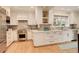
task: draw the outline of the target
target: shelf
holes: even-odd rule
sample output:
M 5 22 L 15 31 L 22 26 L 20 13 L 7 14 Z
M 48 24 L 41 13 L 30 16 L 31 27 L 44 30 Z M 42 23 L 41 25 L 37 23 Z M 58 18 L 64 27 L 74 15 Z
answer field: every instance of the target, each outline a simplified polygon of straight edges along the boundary
M 43 17 L 43 19 L 48 19 L 48 17 Z
M 43 11 L 43 17 L 48 17 L 48 11 Z
M 42 20 L 43 18 L 43 23 L 48 23 L 48 10 L 43 10 L 43 15 Z

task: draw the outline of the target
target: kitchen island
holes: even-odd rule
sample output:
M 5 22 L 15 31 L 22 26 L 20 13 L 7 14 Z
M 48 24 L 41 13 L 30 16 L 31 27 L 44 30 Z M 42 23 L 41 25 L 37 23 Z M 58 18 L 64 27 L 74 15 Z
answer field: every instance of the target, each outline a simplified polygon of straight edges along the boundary
M 74 35 L 73 31 L 71 29 L 67 29 L 65 30 L 54 30 L 46 31 L 42 31 L 38 30 L 32 31 L 33 33 L 33 39 L 32 37 L 34 45 L 35 46 L 40 46 L 52 44 L 60 43 L 64 42 L 68 42 L 74 39 L 73 36 L 74 38 L 73 34 Z

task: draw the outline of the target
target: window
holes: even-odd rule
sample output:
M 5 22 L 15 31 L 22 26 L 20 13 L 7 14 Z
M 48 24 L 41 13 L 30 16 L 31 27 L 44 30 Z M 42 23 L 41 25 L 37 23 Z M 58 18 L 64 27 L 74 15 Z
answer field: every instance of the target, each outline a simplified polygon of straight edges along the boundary
M 53 25 L 56 26 L 67 26 L 68 24 L 68 16 L 55 15 L 54 16 L 54 21 Z

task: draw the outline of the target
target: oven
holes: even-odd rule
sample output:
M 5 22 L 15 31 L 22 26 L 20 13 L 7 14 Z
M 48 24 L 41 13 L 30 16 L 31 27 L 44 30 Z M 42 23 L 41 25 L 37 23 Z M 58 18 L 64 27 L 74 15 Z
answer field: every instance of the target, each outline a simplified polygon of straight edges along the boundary
M 18 40 L 27 40 L 27 30 L 25 29 L 19 29 L 18 32 Z

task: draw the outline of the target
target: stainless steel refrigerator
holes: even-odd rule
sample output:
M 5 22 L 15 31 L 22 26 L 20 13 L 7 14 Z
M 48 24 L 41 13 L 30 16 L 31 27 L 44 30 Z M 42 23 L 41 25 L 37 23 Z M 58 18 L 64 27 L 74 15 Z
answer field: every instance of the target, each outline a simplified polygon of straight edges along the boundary
M 6 50 L 6 29 L 7 31 L 6 22 L 6 10 L 4 10 L 4 9 L 0 7 L 0 53 L 3 52 L 7 51 Z

